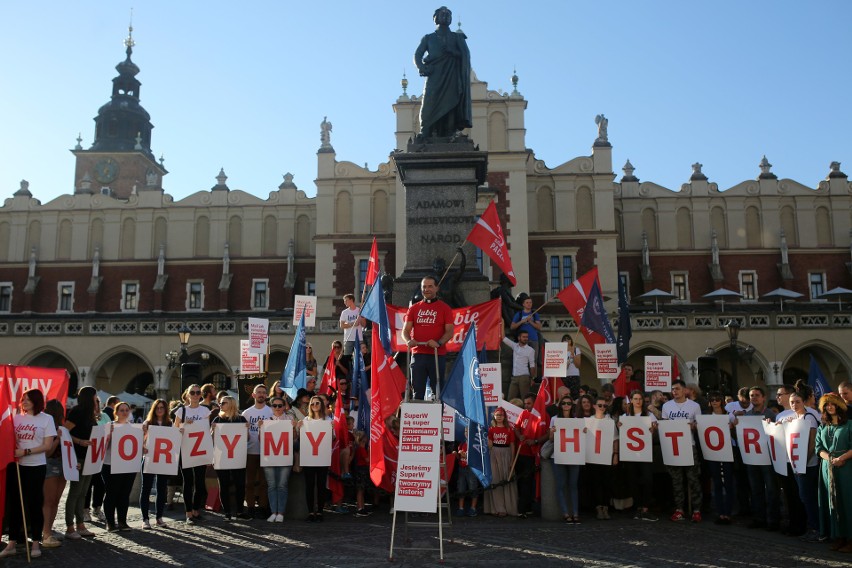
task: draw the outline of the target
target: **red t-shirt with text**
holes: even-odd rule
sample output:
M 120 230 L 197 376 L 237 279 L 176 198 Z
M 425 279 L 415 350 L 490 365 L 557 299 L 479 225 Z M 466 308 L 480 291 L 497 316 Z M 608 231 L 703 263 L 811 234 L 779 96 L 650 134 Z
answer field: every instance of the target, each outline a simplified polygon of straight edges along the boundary
M 488 432 L 488 439 L 494 444 L 501 446 L 506 446 L 515 442 L 515 434 L 513 429 L 508 427 L 491 427 Z
M 405 321 L 413 324 L 411 336 L 414 341 L 422 343 L 432 340 L 439 340 L 444 334 L 445 326 L 453 323 L 452 309 L 445 303 L 439 300 L 428 303 L 424 300 L 411 306 L 406 313 Z M 433 353 L 433 349 L 425 345 L 416 345 L 411 349 L 411 353 Z M 447 354 L 446 343 L 438 348 L 438 354 L 443 355 Z

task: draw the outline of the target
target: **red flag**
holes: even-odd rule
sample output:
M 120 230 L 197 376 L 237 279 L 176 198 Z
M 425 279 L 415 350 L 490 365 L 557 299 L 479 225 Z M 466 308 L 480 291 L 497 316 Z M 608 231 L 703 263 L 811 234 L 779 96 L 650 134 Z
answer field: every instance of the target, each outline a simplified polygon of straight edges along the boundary
M 9 464 L 15 462 L 14 453 L 16 442 L 13 420 L 13 411 L 15 404 L 12 399 L 8 380 L 4 380 L 0 385 L 0 480 L 4 480 L 0 485 L 0 503 L 5 503 L 6 477 L 6 469 Z M 2 366 L 4 377 L 11 377 L 11 370 L 9 366 Z M 5 507 L 0 507 L 0 526 L 2 526 L 3 518 Z
M 521 430 L 521 434 L 526 438 L 537 438 L 542 427 L 546 427 L 549 421 L 548 415 L 545 408 L 553 403 L 553 399 L 552 388 L 549 377 L 544 377 L 539 388 L 532 410 L 524 410 L 520 413 L 516 422 L 515 427 Z
M 384 470 L 380 482 L 377 486 L 389 493 L 393 493 L 396 480 L 399 445 L 398 433 L 394 433 L 390 429 L 386 429 L 383 436 L 383 456 Z
M 336 363 L 334 348 L 332 345 L 330 354 L 326 362 L 319 391 L 320 394 L 330 395 L 337 390 Z
M 365 282 L 368 287 L 374 285 L 378 275 L 379 262 L 376 237 L 373 238 L 372 246 L 369 258 Z
M 601 343 L 607 343 L 604 336 L 586 327 L 582 323 L 582 318 L 593 286 L 597 283 L 598 289 L 600 289 L 600 282 L 598 276 L 598 268 L 594 267 L 557 294 L 558 299 L 563 303 L 578 327 L 583 334 L 593 353 L 596 344 Z
M 477 221 L 466 239 L 487 254 L 511 281 L 512 285 L 517 285 L 516 279 L 508 252 L 507 246 L 494 201 L 493 199 L 482 215 Z
M 341 396 L 338 396 L 336 400 L 333 427 L 335 438 L 332 448 L 332 457 L 330 469 L 334 476 L 328 476 L 327 483 L 327 487 L 331 493 L 333 504 L 339 504 L 342 500 L 344 496 L 344 488 L 340 477 L 342 472 L 340 458 L 341 450 L 349 446 L 349 432 L 347 426 L 346 414 L 343 408 L 343 401 Z
M 672 380 L 676 380 L 680 379 L 680 374 L 677 354 L 672 357 Z
M 626 372 L 623 366 L 618 376 L 613 383 L 614 391 L 614 395 L 617 397 L 625 397 L 628 395 L 627 386 L 627 379 Z
M 372 340 L 371 367 L 373 371 L 373 378 L 371 382 L 371 407 L 370 430 L 370 478 L 377 487 L 382 486 L 386 470 L 385 457 L 385 424 L 382 409 L 382 383 L 377 372 L 381 365 L 386 364 L 386 356 L 380 340 L 377 326 L 373 325 L 372 330 Z

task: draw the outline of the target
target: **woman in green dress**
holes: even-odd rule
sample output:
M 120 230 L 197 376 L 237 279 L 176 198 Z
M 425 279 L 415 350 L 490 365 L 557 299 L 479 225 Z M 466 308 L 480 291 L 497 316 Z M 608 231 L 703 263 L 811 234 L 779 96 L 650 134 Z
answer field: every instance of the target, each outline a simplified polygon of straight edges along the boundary
M 847 406 L 841 397 L 833 393 L 828 393 L 820 399 L 819 407 L 822 414 L 822 422 L 816 437 L 815 450 L 820 459 L 820 485 L 819 502 L 821 521 L 821 533 L 834 539 L 831 549 L 847 553 L 852 553 L 852 464 L 845 463 L 852 458 L 852 425 L 848 422 Z

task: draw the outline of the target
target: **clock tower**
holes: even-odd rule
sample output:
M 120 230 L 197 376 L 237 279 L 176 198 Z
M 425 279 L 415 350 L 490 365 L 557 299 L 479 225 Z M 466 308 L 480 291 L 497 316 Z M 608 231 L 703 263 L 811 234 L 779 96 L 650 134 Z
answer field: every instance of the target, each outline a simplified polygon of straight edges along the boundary
M 117 65 L 118 76 L 114 78 L 111 100 L 102 106 L 94 120 L 96 124 L 94 142 L 88 150 L 83 149 L 78 138 L 78 144 L 72 151 L 76 158 L 75 181 L 75 194 L 100 193 L 122 200 L 139 191 L 153 190 L 162 191 L 162 177 L 168 173 L 161 163 L 157 162 L 151 150 L 151 132 L 153 128 L 148 112 L 140 105 L 140 82 L 136 77 L 140 69 L 131 59 L 134 44 L 131 25 L 126 41 L 126 59 Z

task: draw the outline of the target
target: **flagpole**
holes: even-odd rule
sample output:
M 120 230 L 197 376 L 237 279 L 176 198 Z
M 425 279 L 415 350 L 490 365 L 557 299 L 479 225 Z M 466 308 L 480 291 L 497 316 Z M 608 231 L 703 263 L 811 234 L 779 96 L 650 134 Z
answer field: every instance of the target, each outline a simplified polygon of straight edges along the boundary
M 449 272 L 450 269 L 453 265 L 457 257 L 459 256 L 460 252 L 459 253 L 458 249 L 456 253 L 447 267 L 439 282 L 438 283 L 438 287 L 440 287 L 441 283 L 442 283 Z
M 518 447 L 518 449 L 516 453 L 510 469 L 509 473 L 507 477 L 507 480 L 511 480 L 519 457 L 522 442 L 519 442 Z
M 21 475 L 20 464 L 16 460 L 17 479 L 23 524 L 24 536 L 24 540 L 27 557 L 27 562 L 30 563 L 31 559 L 30 545 L 28 541 L 27 526 L 27 522 L 22 490 Z

